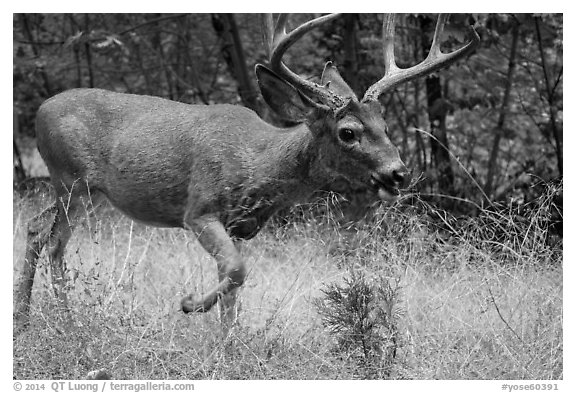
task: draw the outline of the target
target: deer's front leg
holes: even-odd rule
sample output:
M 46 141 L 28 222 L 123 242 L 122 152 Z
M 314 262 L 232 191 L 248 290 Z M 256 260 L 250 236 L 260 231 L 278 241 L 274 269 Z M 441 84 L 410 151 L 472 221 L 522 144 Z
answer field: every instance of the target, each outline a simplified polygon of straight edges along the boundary
M 183 298 L 181 303 L 183 312 L 206 312 L 220 299 L 222 303 L 221 310 L 224 324 L 226 319 L 235 318 L 235 296 L 236 290 L 244 281 L 246 273 L 245 266 L 239 253 L 224 227 L 215 216 L 207 215 L 199 218 L 191 219 L 187 222 L 188 227 L 194 232 L 200 243 L 208 253 L 214 257 L 217 263 L 219 280 L 217 286 L 203 296 L 199 297 L 191 294 Z

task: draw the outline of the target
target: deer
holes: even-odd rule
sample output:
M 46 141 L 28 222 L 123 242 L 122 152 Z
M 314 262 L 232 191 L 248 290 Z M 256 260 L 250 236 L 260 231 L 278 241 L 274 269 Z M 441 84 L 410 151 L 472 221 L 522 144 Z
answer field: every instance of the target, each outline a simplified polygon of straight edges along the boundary
M 73 230 L 84 216 L 85 205 L 95 206 L 106 199 L 117 209 L 135 221 L 158 227 L 183 228 L 192 232 L 206 252 L 216 261 L 218 283 L 203 295 L 191 293 L 181 299 L 181 309 L 185 314 L 206 312 L 219 302 L 222 325 L 231 326 L 237 319 L 236 293 L 246 279 L 247 269 L 236 243 L 253 238 L 276 211 L 305 200 L 316 190 L 339 177 L 365 185 L 382 200 L 395 201 L 410 182 L 411 174 L 401 159 L 398 149 L 390 140 L 379 97 L 399 85 L 446 67 L 471 53 L 480 41 L 477 32 L 470 26 L 468 43 L 451 53 L 441 53 L 440 40 L 448 15 L 439 15 L 428 57 L 419 64 L 405 69 L 397 67 L 394 54 L 395 14 L 385 15 L 382 23 L 384 66 L 383 78 L 370 86 L 360 100 L 343 79 L 332 62 L 326 62 L 319 84 L 289 70 L 282 58 L 288 49 L 310 31 L 338 17 L 334 14 L 319 16 L 287 32 L 288 14 L 263 16 L 264 37 L 269 56 L 269 66 L 257 64 L 255 68 L 257 82 L 264 101 L 278 116 L 291 122 L 293 126 L 282 128 L 267 123 L 251 110 L 235 104 L 191 105 L 151 96 L 127 94 L 92 88 L 71 89 L 45 100 L 36 114 L 36 132 L 38 149 L 48 168 L 56 197 L 52 204 L 28 222 L 26 250 L 20 276 L 15 285 L 14 319 L 27 324 L 37 262 L 42 250 L 46 247 L 54 293 L 62 307 L 67 309 L 65 250 Z

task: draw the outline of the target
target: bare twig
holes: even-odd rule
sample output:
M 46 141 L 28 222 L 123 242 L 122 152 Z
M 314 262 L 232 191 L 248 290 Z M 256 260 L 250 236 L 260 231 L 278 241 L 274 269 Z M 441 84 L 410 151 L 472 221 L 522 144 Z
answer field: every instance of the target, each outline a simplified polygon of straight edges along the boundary
M 488 287 L 488 291 L 490 295 L 492 303 L 493 303 L 499 317 L 505 325 L 518 339 L 522 344 L 524 344 L 523 340 L 521 338 L 516 332 L 509 324 L 503 316 L 497 304 L 494 296 L 491 291 L 490 287 Z

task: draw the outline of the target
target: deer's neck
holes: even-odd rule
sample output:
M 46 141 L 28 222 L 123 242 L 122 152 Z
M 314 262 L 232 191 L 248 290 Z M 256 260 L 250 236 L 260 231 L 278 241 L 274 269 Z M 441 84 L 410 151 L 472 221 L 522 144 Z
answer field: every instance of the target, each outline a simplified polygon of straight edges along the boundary
M 330 174 L 324 170 L 321 164 L 321 151 L 310 130 L 303 125 L 290 130 L 278 132 L 269 132 L 261 136 L 258 146 L 254 146 L 251 173 L 247 181 L 243 184 L 241 194 L 236 197 L 235 208 L 229 211 L 225 220 L 232 234 L 237 237 L 248 239 L 255 235 L 261 228 L 271 215 L 279 209 L 304 201 L 313 191 L 326 184 L 331 178 Z
M 280 197 L 286 197 L 291 201 L 307 197 L 311 192 L 327 183 L 330 179 L 330 174 L 325 171 L 320 159 L 321 153 L 317 142 L 308 128 L 304 126 L 299 126 L 291 130 L 271 135 L 266 147 L 265 153 L 257 157 L 257 166 L 262 187 L 274 187 Z

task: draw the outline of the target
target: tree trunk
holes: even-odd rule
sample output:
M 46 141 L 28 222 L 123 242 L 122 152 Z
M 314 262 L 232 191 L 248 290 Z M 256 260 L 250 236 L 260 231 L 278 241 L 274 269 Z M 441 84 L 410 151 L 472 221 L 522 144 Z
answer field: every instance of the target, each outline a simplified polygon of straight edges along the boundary
M 358 76 L 359 74 L 358 65 L 357 38 L 358 14 L 345 14 L 344 19 L 344 33 L 343 46 L 344 52 L 343 77 L 354 92 L 358 94 L 359 90 L 359 85 Z
M 172 100 L 176 100 L 177 98 L 174 88 L 170 67 L 166 60 L 170 57 L 171 54 L 166 52 L 163 43 L 163 30 L 160 23 L 161 19 L 161 14 L 156 14 L 149 24 L 155 27 L 154 31 L 151 37 L 151 45 L 158 55 L 158 59 L 161 68 L 160 72 L 164 78 L 166 85 L 165 89 L 161 84 L 157 85 L 162 93 L 162 95 Z M 158 95 L 158 92 L 154 93 Z
M 91 89 L 96 86 L 92 61 L 92 57 L 91 48 L 89 40 L 85 40 L 85 47 L 86 61 L 88 73 L 88 85 Z M 90 38 L 90 21 L 89 14 L 85 14 L 84 24 L 84 28 L 86 36 Z
M 447 134 L 446 123 L 446 115 L 448 108 L 447 102 L 443 96 L 442 87 L 440 78 L 437 74 L 433 74 L 426 77 L 425 81 L 429 123 L 430 123 L 432 138 L 430 138 L 431 163 L 432 167 L 436 170 L 438 178 L 437 184 L 439 189 L 443 194 L 452 195 L 454 184 L 454 175 L 451 164 Z M 428 17 L 420 17 L 420 25 L 422 36 L 422 45 L 423 57 L 425 57 L 431 45 L 430 28 L 432 25 L 432 20 Z
M 546 92 L 550 121 L 550 125 L 555 142 L 555 148 L 557 160 L 557 166 L 561 177 L 563 174 L 563 155 L 562 151 L 563 147 L 562 134 L 562 130 L 558 126 L 556 118 L 557 114 L 557 110 L 554 103 L 556 99 L 555 89 L 552 85 L 547 68 L 546 58 L 543 47 L 539 21 L 538 17 L 534 18 L 537 34 L 539 51 L 542 65 L 542 69 L 546 88 Z
M 519 33 L 519 23 L 514 23 L 512 31 L 512 41 L 508 66 L 507 77 L 505 84 L 505 89 L 495 130 L 495 134 L 488 164 L 488 169 L 486 183 L 484 188 L 485 194 L 489 197 L 491 197 L 494 189 L 494 180 L 496 175 L 497 163 L 497 159 L 499 154 L 500 144 L 504 131 L 504 127 L 508 111 L 508 107 L 510 99 L 510 95 L 516 62 L 516 56 Z
M 29 22 L 27 14 L 19 14 L 23 29 L 23 33 L 24 33 L 27 39 L 31 44 L 31 48 L 33 53 L 36 58 L 40 58 L 40 53 L 37 47 L 36 41 L 32 33 Z M 42 67 L 39 71 L 43 82 L 44 96 L 47 97 L 51 97 L 53 94 L 53 90 L 49 79 L 47 74 Z
M 421 107 L 421 80 L 415 80 L 411 82 L 413 86 L 414 111 L 412 117 L 412 123 L 416 128 L 420 123 L 420 114 L 424 112 Z M 421 133 L 417 131 L 414 133 L 416 142 L 417 149 L 416 153 L 419 167 L 422 172 L 426 172 L 428 168 L 427 150 Z M 419 54 L 420 52 L 418 42 L 418 38 L 414 36 L 412 44 L 414 65 L 419 62 Z
M 16 142 L 16 137 L 20 132 L 20 125 L 18 117 L 16 110 L 13 110 L 13 184 L 18 185 L 22 183 L 27 177 L 22 161 L 21 157 L 21 153 Z
M 252 80 L 248 73 L 243 49 L 237 25 L 233 14 L 212 14 L 212 24 L 216 33 L 219 37 L 223 56 L 230 72 L 238 83 L 238 93 L 244 105 L 261 115 L 262 113 L 262 106 L 258 99 L 259 96 L 251 81 Z
M 429 121 L 433 138 L 430 138 L 430 143 L 432 163 L 438 174 L 438 186 L 442 193 L 449 195 L 453 195 L 454 179 L 454 175 L 451 164 L 446 125 L 447 102 L 443 98 L 440 77 L 436 75 L 426 77 L 426 90 Z

